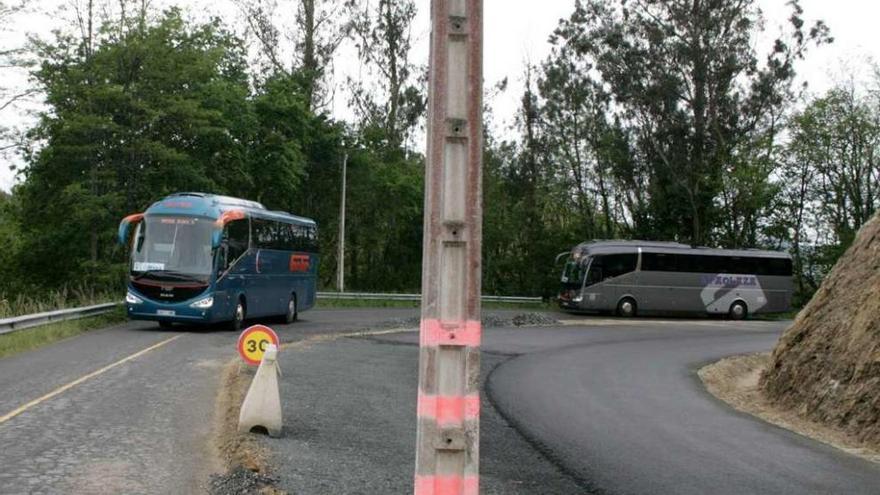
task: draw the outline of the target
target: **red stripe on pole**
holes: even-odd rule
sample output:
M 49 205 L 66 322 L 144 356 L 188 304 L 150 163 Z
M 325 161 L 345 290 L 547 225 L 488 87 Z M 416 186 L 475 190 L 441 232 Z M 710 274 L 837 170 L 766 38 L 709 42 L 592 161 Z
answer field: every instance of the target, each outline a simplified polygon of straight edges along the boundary
M 456 396 L 443 396 L 431 395 L 419 393 L 417 409 L 419 417 L 435 419 L 437 423 L 443 426 L 458 424 L 462 423 L 466 420 L 473 420 L 479 418 L 480 410 L 480 399 L 479 395 Z
M 436 319 L 422 319 L 421 324 L 420 340 L 422 346 L 454 345 L 476 347 L 480 346 L 481 342 L 481 322 L 477 321 L 453 322 L 442 322 Z
M 477 495 L 479 492 L 479 476 L 465 476 L 465 477 L 450 475 L 424 476 L 416 476 L 415 485 L 415 495 Z

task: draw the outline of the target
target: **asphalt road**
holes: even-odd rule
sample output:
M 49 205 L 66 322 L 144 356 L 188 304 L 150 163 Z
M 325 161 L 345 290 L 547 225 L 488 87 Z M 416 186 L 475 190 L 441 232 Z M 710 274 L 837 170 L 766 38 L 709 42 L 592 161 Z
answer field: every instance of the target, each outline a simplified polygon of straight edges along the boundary
M 568 326 L 486 330 L 484 336 L 484 398 L 481 437 L 481 478 L 483 493 L 734 494 L 880 494 L 880 467 L 735 411 L 706 393 L 695 373 L 702 364 L 730 354 L 771 349 L 784 325 L 776 323 L 693 320 L 583 320 Z M 210 449 L 215 401 L 223 363 L 235 355 L 233 332 L 180 330 L 166 332 L 149 323 L 127 323 L 0 361 L 0 493 L 191 493 L 204 491 L 209 475 L 223 470 Z M 265 440 L 282 487 L 294 493 L 408 493 L 413 469 L 416 333 L 342 339 L 282 353 L 285 434 L 281 440 Z M 292 326 L 275 325 L 284 341 L 372 326 L 377 322 L 415 314 L 415 310 L 313 310 Z
M 415 400 L 418 382 L 418 351 L 414 345 L 401 345 L 385 340 L 348 338 L 300 349 L 288 349 L 281 354 L 282 379 L 281 388 L 284 417 L 283 438 L 277 439 L 263 438 L 262 443 L 271 452 L 270 465 L 281 489 L 294 494 L 361 494 L 366 495 L 411 493 L 415 466 L 416 422 Z M 495 411 L 484 395 L 481 422 L 481 492 L 485 495 L 513 495 L 522 494 L 560 495 L 583 492 L 582 486 L 534 448 Z M 495 366 L 510 357 L 484 353 L 482 362 L 483 376 Z
M 614 320 L 582 319 L 577 326 L 485 330 L 483 347 L 484 401 L 481 436 L 481 488 L 483 493 L 716 494 L 880 494 L 880 467 L 731 409 L 707 393 L 695 373 L 702 365 L 728 355 L 772 349 L 786 323 L 707 320 Z M 284 440 L 264 442 L 274 453 L 283 488 L 295 493 L 398 493 L 407 491 L 411 479 L 414 427 L 412 405 L 415 386 L 416 334 L 408 333 L 323 344 L 291 356 L 294 378 L 284 381 L 286 403 L 292 403 Z
M 770 350 L 776 342 L 781 324 L 721 322 L 716 326 L 683 322 L 659 328 L 647 323 L 598 329 L 584 333 L 581 338 L 571 338 L 571 330 L 552 330 L 545 333 L 544 344 L 497 367 L 489 379 L 489 394 L 501 412 L 527 436 L 596 493 L 625 494 L 880 494 L 880 467 L 736 411 L 707 394 L 695 372 L 704 364 L 732 354 Z M 489 348 L 506 348 L 505 343 L 492 340 Z
M 0 359 L 0 418 L 23 407 L 25 411 L 0 423 L 0 493 L 5 495 L 29 493 L 81 493 L 174 494 L 203 492 L 211 474 L 223 471 L 211 448 L 213 420 L 222 365 L 237 354 L 234 347 L 238 335 L 227 331 L 180 328 L 167 332 L 148 322 L 130 322 L 63 341 L 34 351 Z M 311 335 L 360 328 L 380 320 L 414 314 L 413 310 L 382 309 L 378 310 L 315 310 L 301 314 L 302 320 L 291 326 L 273 325 L 285 343 Z M 161 345 L 90 378 L 93 373 L 156 345 Z M 55 393 L 38 403 L 28 404 Z

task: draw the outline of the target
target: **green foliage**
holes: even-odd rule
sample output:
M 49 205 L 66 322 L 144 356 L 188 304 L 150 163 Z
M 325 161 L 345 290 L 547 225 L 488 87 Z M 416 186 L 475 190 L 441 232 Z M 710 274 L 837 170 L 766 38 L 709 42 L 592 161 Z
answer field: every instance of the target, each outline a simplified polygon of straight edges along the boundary
M 118 301 L 120 297 L 118 292 L 98 292 L 89 287 L 79 286 L 71 289 L 65 288 L 47 293 L 28 294 L 22 291 L 8 298 L 0 298 L 0 318 L 13 317 L 68 308 L 74 308 Z
M 20 251 L 20 230 L 11 197 L 0 191 L 0 294 L 13 292 L 17 289 L 19 272 L 17 268 L 17 257 Z
M 303 51 L 288 59 L 273 5 L 248 0 L 241 2 L 261 49 L 256 67 L 246 65 L 248 45 L 216 21 L 193 23 L 173 9 L 156 16 L 147 10 L 71 37 L 63 32 L 32 47 L 41 63 L 32 74 L 49 107 L 28 135 L 27 166 L 12 197 L 0 196 L 0 299 L 81 286 L 118 294 L 126 278 L 126 253 L 114 243 L 117 221 L 171 192 L 191 190 L 234 195 L 317 219 L 322 237 L 321 287 L 335 287 L 342 163 L 347 155 L 346 289 L 417 293 L 420 283 L 425 158 L 412 150 L 426 106 L 424 71 L 409 60 L 416 1 L 298 2 L 298 33 L 290 41 Z M 878 102 L 838 88 L 787 121 L 795 65 L 810 46 L 831 40 L 822 22 L 806 29 L 798 1 L 791 1 L 790 31 L 761 56 L 753 46 L 763 22 L 754 0 L 693 3 L 583 0 L 551 36 L 552 53 L 541 65 L 526 67 L 526 87 L 517 120 L 518 140 L 500 141 L 486 132 L 483 167 L 483 283 L 486 294 L 554 296 L 560 276 L 556 256 L 579 242 L 600 237 L 674 240 L 726 247 L 791 248 L 798 269 L 799 297 L 807 297 L 878 204 Z M 356 123 L 342 124 L 319 112 L 329 91 L 328 65 L 344 31 L 357 47 L 364 77 L 350 82 Z
M 777 198 L 776 213 L 771 219 L 775 237 L 790 244 L 796 267 L 799 297 L 807 300 L 818 287 L 824 276 L 852 242 L 860 227 L 870 219 L 880 207 L 880 101 L 876 95 L 866 95 L 851 83 L 838 85 L 793 115 L 789 124 L 790 138 L 784 150 L 780 175 L 786 178 L 781 184 L 781 191 Z
M 176 10 L 168 11 L 153 25 L 120 33 L 107 25 L 91 51 L 82 49 L 84 42 L 60 35 L 54 42 L 37 45 L 43 62 L 34 75 L 45 90 L 52 112 L 45 113 L 30 137 L 44 146 L 31 152 L 22 185 L 14 192 L 21 203 L 22 267 L 35 285 L 52 288 L 73 281 L 101 287 L 120 286 L 122 256 L 113 239 L 114 228 L 123 214 L 138 210 L 159 196 L 177 190 L 235 191 L 248 182 L 245 134 L 251 130 L 247 80 L 241 42 L 222 30 L 216 22 L 198 26 L 187 25 Z
M 620 165 L 642 160 L 640 184 L 646 184 L 651 224 L 656 225 L 656 236 L 699 244 L 722 240 L 737 247 L 739 241 L 757 238 L 756 210 L 765 194 L 749 197 L 755 186 L 762 190 L 767 179 L 766 165 L 747 171 L 755 162 L 765 160 L 778 128 L 774 125 L 789 98 L 795 62 L 802 58 L 810 45 L 829 41 L 826 27 L 821 22 L 806 31 L 798 1 L 788 2 L 792 9 L 789 35 L 776 41 L 763 62 L 753 46 L 754 37 L 762 28 L 762 18 L 754 0 L 739 2 L 639 2 L 592 0 L 578 3 L 570 19 L 562 21 L 554 36 L 557 60 L 573 60 L 562 81 L 577 81 L 571 73 L 580 72 L 580 78 L 596 77 L 595 87 L 605 89 L 615 105 L 613 110 L 631 131 L 637 151 Z M 732 222 L 721 222 L 726 217 L 717 204 L 726 200 L 727 213 L 738 217 Z M 586 112 L 580 112 L 581 120 L 602 122 Z M 549 66 L 557 71 L 560 64 L 554 60 Z M 635 210 L 631 214 L 635 219 L 643 211 Z M 601 95 L 591 99 L 601 103 Z M 599 133 L 586 131 L 595 138 Z
M 423 163 L 420 157 L 405 157 L 398 153 L 384 154 L 371 151 L 367 148 L 355 149 L 349 160 L 348 187 L 349 196 L 347 221 L 349 281 L 352 289 L 365 290 L 394 290 L 408 292 L 420 292 L 423 201 Z

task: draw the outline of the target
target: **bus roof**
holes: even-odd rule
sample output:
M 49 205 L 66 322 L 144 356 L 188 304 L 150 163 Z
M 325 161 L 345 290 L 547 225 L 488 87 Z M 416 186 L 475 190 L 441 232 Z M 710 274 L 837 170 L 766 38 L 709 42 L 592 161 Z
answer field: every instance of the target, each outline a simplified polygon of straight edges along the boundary
M 308 218 L 296 216 L 285 212 L 267 210 L 261 203 L 233 197 L 195 192 L 182 192 L 169 195 L 154 203 L 146 210 L 145 215 L 190 215 L 206 217 L 214 219 L 220 218 L 226 211 L 241 211 L 250 217 L 306 225 L 315 225 L 315 221 Z
M 582 255 L 621 253 L 627 253 L 636 252 L 640 249 L 644 252 L 679 254 L 683 253 L 705 255 L 760 258 L 776 258 L 791 259 L 790 255 L 786 252 L 752 249 L 720 249 L 704 247 L 693 247 L 682 243 L 632 240 L 610 240 L 606 241 L 593 241 L 580 244 L 574 250 Z

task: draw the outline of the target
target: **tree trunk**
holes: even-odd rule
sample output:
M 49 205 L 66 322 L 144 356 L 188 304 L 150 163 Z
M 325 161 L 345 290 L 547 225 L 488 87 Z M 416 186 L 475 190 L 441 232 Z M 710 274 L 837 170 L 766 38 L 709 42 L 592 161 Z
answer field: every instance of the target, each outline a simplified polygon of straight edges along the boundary
M 305 86 L 304 90 L 309 111 L 313 109 L 315 105 L 315 96 L 317 81 L 319 77 L 319 70 L 316 52 L 316 43 L 315 36 L 316 32 L 315 15 L 315 0 L 302 0 L 302 20 L 301 20 L 303 32 L 303 69 L 305 80 Z

